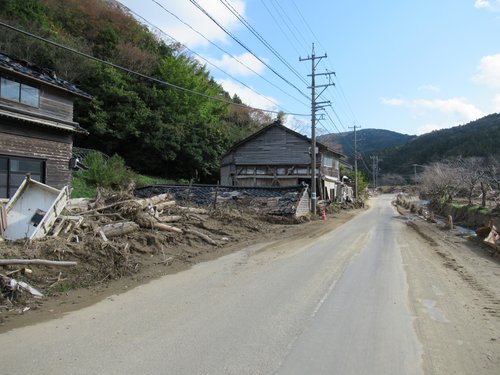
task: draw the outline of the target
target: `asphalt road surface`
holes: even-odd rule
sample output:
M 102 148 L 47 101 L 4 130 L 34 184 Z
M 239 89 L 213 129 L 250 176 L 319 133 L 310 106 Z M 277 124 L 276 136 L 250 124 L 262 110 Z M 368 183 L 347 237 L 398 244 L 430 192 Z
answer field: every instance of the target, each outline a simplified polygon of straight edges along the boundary
M 0 375 L 27 374 L 190 374 L 348 374 L 500 374 L 499 318 L 485 310 L 481 304 L 486 297 L 474 290 L 453 269 L 445 266 L 433 247 L 407 225 L 390 204 L 391 197 L 383 196 L 371 201 L 372 207 L 337 229 L 321 236 L 254 246 L 216 260 L 200 264 L 187 271 L 161 278 L 58 319 L 10 331 L 0 335 Z

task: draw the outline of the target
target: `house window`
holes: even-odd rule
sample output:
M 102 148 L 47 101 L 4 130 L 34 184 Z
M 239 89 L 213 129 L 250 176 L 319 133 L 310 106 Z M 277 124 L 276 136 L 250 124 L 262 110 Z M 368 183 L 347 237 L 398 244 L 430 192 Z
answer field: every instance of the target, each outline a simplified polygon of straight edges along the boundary
M 30 173 L 32 179 L 41 182 L 45 182 L 45 161 L 37 159 L 17 158 L 14 157 L 0 156 L 0 198 L 10 198 L 21 184 L 25 178 L 26 174 Z
M 333 168 L 333 158 L 334 157 L 325 155 L 323 159 L 323 166 L 331 168 L 332 166 Z
M 39 100 L 40 92 L 38 88 L 6 78 L 7 77 L 1 77 L 0 84 L 0 96 L 1 98 L 13 101 L 36 107 L 39 105 Z

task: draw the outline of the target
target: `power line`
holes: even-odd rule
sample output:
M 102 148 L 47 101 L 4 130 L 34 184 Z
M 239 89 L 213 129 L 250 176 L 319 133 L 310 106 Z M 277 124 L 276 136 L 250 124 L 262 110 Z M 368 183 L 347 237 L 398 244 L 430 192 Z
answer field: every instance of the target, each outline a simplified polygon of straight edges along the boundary
M 242 22 L 247 29 L 260 41 L 287 67 L 305 84 L 307 85 L 307 82 L 305 80 L 279 53 L 255 28 L 230 4 L 225 0 L 220 0 L 223 5 L 241 22 Z
M 276 111 L 252 107 L 245 105 L 236 103 L 219 97 L 215 97 L 189 89 L 152 77 L 146 75 L 129 69 L 99 58 L 93 56 L 58 43 L 31 33 L 12 26 L 0 21 L 0 25 L 7 28 L 33 38 L 44 42 L 84 57 L 90 59 L 117 69 L 153 82 L 186 92 L 203 97 L 228 104 L 252 110 L 257 110 L 263 112 L 279 114 L 281 112 Z M 287 113 L 296 116 L 309 116 L 309 114 L 305 114 Z
M 155 0 L 151 1 L 155 3 L 166 12 L 175 18 L 180 22 L 189 28 L 200 36 L 216 48 L 229 56 L 246 68 L 283 93 L 301 104 L 306 106 L 307 104 L 303 102 L 294 96 L 287 92 L 277 85 L 270 81 L 259 73 L 257 72 L 239 59 L 226 50 L 221 47 L 209 39 L 203 34 L 181 19 L 176 15 L 162 5 L 162 4 Z
M 296 4 L 294 0 L 291 0 L 292 3 L 300 17 L 303 22 L 313 36 L 314 38 L 325 51 L 326 49 L 321 43 L 315 34 L 313 30 L 312 30 L 302 14 L 302 13 Z
M 280 4 L 276 2 L 273 0 L 271 0 L 271 4 L 274 8 L 291 34 L 297 41 L 300 44 L 305 43 L 306 47 L 308 43 L 300 32 L 299 31 L 300 36 L 304 39 L 301 41 L 297 38 L 296 34 L 291 28 L 288 23 L 285 19 L 285 16 L 289 20 L 291 25 L 292 25 L 297 29 L 286 13 L 280 5 Z M 301 46 L 307 51 L 307 47 L 304 48 L 304 45 Z
M 273 14 L 268 7 L 265 0 L 261 0 L 261 2 L 264 7 L 267 11 L 273 20 L 275 25 L 277 25 L 280 30 L 285 37 L 288 41 L 290 45 L 294 49 L 298 56 L 300 53 L 295 45 L 292 41 L 288 36 L 288 33 L 285 32 L 278 21 L 276 19 Z
M 204 14 L 209 18 L 222 30 L 236 42 L 242 47 L 250 53 L 258 60 L 272 71 L 276 75 L 280 78 L 286 83 L 295 89 L 303 96 L 307 99 L 311 99 L 307 95 L 303 93 L 300 89 L 291 82 L 284 77 L 273 68 L 269 64 L 259 57 L 251 50 L 241 41 L 223 26 L 209 13 L 195 0 L 188 0 Z
M 258 95 L 272 104 L 277 108 L 281 106 L 275 102 L 267 97 L 258 92 L 250 86 L 245 83 L 222 69 L 201 55 L 184 44 L 177 40 L 172 36 L 167 33 L 163 30 L 153 24 L 145 18 L 132 10 L 123 4 L 118 2 L 124 9 L 142 20 L 161 33 L 165 35 L 172 40 L 178 43 L 187 50 L 215 68 L 226 75 Z M 289 112 L 286 108 L 282 107 L 285 111 L 283 112 Z

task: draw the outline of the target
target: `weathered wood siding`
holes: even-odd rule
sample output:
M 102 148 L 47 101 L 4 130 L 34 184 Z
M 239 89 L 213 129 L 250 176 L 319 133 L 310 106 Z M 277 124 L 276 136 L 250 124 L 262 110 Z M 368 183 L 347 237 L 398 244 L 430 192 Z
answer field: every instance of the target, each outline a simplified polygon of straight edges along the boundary
M 64 92 L 53 88 L 49 86 L 41 87 L 40 96 L 40 105 L 38 110 L 40 114 L 46 116 L 53 117 L 67 121 L 72 122 L 73 120 L 73 98 Z
M 233 179 L 230 174 L 230 166 L 228 165 L 226 166 L 222 166 L 220 172 L 220 184 L 224 186 L 232 186 L 233 184 Z
M 72 153 L 72 136 L 68 133 L 55 131 L 49 128 L 43 128 L 23 123 L 16 123 L 0 117 L 0 154 L 7 156 L 14 156 L 45 160 L 45 168 L 46 184 L 59 189 L 71 183 L 71 175 L 69 167 L 69 163 Z
M 39 106 L 36 107 L 13 101 L 2 98 L 0 98 L 0 103 L 4 106 L 27 113 L 44 117 L 55 120 L 61 120 L 67 122 L 73 122 L 73 98 L 63 91 L 47 86 L 43 86 L 38 88 L 40 89 Z
M 256 137 L 243 144 L 234 151 L 234 161 L 236 165 L 250 165 L 255 164 L 259 165 L 292 164 L 306 164 L 310 163 L 309 144 L 306 140 L 300 138 L 295 135 L 278 128 L 273 128 Z

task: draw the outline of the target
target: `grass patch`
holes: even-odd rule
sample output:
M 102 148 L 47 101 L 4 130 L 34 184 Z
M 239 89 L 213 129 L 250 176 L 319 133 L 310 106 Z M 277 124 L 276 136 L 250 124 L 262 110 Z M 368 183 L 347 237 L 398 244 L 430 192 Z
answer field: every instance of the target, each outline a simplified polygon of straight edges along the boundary
M 141 187 L 150 185 L 163 184 L 175 184 L 176 182 L 172 180 L 169 180 L 165 178 L 158 177 L 138 174 L 137 176 L 136 174 L 136 185 L 137 187 Z
M 96 191 L 96 187 L 89 183 L 84 176 L 82 171 L 73 172 L 72 179 L 72 187 L 71 198 L 91 198 L 95 197 Z M 177 183 L 176 181 L 163 178 L 159 177 L 144 175 L 137 174 L 133 177 L 135 177 L 136 186 L 140 187 L 159 184 L 173 184 Z
M 96 192 L 96 188 L 87 184 L 86 180 L 82 175 L 81 171 L 76 171 L 78 172 L 73 172 L 72 179 L 72 185 L 71 198 L 93 198 Z

